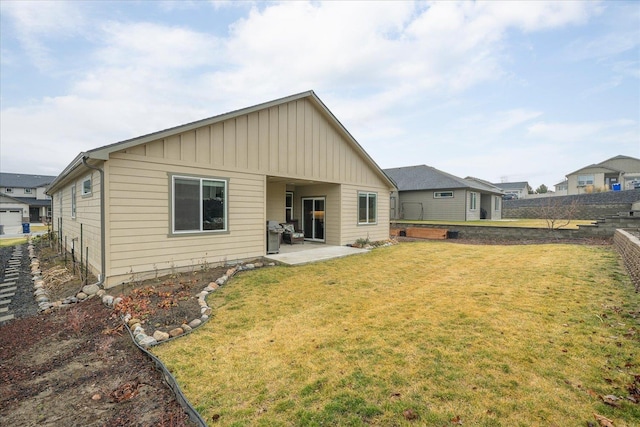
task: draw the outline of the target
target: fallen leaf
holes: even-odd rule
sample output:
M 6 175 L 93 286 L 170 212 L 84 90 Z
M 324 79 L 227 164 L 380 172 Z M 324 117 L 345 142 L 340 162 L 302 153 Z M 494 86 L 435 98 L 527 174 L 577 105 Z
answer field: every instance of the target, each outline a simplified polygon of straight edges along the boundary
M 599 398 L 599 395 L 595 392 L 592 390 L 588 389 L 587 392 L 590 396 L 595 398 Z
M 612 420 L 609 419 L 605 417 L 594 413 L 593 415 L 598 422 L 601 427 L 615 427 Z
M 607 396 L 602 396 L 602 400 L 604 403 L 617 408 L 620 407 L 620 403 L 618 403 L 619 398 L 617 396 L 613 395 L 605 395 Z
M 410 409 L 407 409 L 403 411 L 403 415 L 405 419 L 410 420 L 414 420 L 418 419 L 418 415 L 414 410 Z
M 451 423 L 454 424 L 458 425 L 462 425 L 463 423 L 460 417 L 461 416 L 455 416 L 455 417 L 451 419 Z

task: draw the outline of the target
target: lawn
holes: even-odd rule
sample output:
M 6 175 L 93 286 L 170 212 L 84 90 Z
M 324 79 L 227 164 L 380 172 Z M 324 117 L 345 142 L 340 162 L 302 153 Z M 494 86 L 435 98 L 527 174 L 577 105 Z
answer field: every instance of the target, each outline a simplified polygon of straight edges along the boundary
M 0 247 L 14 246 L 26 243 L 28 239 L 28 234 L 23 237 L 7 238 L 0 236 Z M 48 227 L 43 225 L 41 226 L 31 226 L 29 231 L 33 232 L 48 231 Z
M 501 220 L 483 220 L 461 221 L 449 221 L 427 220 L 410 220 L 412 221 L 397 220 L 392 222 L 399 224 L 406 223 L 444 225 L 480 226 L 495 227 L 515 227 L 538 228 L 549 228 L 548 222 L 544 219 L 505 219 Z M 585 225 L 594 223 L 594 220 L 570 220 L 568 224 L 559 228 L 564 229 L 578 229 L 578 225 Z M 556 224 L 564 224 L 567 220 L 556 220 Z
M 192 334 L 153 349 L 175 375 L 187 397 L 208 422 L 226 426 L 414 425 L 519 426 L 583 426 L 595 421 L 594 413 L 614 421 L 616 427 L 638 425 L 640 406 L 625 399 L 640 383 L 640 346 L 638 325 L 640 298 L 620 266 L 617 254 L 609 247 L 571 245 L 477 246 L 446 242 L 415 242 L 377 249 L 368 254 L 298 267 L 271 267 L 241 274 L 210 296 L 208 302 L 214 309 L 213 319 Z

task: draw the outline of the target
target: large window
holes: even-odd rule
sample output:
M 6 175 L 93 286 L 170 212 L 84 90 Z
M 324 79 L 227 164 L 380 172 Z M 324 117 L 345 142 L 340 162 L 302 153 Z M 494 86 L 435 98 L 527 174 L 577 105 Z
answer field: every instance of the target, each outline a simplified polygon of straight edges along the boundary
M 173 194 L 173 233 L 216 231 L 227 231 L 227 216 L 226 212 L 227 200 L 227 180 L 197 178 L 180 176 L 172 176 Z
M 578 175 L 578 186 L 582 186 L 593 185 L 594 183 L 594 175 Z
M 477 208 L 477 193 L 475 192 L 470 192 L 470 210 L 476 210 Z
M 377 193 L 360 192 L 358 195 L 358 224 L 375 224 L 377 220 Z

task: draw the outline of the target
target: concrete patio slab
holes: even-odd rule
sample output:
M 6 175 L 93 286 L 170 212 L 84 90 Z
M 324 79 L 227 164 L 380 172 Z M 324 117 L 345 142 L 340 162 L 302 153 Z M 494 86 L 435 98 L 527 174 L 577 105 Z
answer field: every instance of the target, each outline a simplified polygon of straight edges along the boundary
M 359 254 L 366 253 L 370 250 L 341 246 L 313 245 L 312 248 L 290 252 L 285 252 L 286 250 L 281 245 L 281 253 L 268 255 L 264 259 L 287 265 L 300 265 Z M 294 245 L 297 249 L 303 245 L 298 246 Z

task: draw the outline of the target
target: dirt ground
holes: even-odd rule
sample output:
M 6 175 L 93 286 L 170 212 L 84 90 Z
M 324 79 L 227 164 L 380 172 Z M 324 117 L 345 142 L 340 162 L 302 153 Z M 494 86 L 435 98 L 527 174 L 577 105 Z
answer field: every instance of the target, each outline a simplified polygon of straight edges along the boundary
M 0 327 L 0 424 L 15 426 L 50 426 L 71 425 L 94 426 L 189 426 L 193 425 L 151 360 L 136 347 L 119 319 L 118 310 L 107 309 L 97 297 L 48 314 L 28 315 L 9 321 Z M 145 330 L 151 335 L 156 328 L 167 331 L 189 320 L 199 317 L 198 293 L 211 281 L 222 275 L 221 269 L 209 269 L 190 273 L 135 283 L 108 290 L 111 295 L 125 297 L 121 310 L 131 310 L 144 321 Z M 44 246 L 40 256 L 42 273 L 51 273 L 55 279 L 49 281 L 49 290 L 53 300 L 76 294 L 83 287 L 76 268 L 75 275 L 69 261 L 65 267 L 53 251 Z

